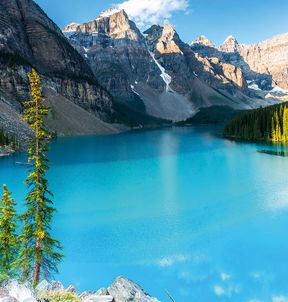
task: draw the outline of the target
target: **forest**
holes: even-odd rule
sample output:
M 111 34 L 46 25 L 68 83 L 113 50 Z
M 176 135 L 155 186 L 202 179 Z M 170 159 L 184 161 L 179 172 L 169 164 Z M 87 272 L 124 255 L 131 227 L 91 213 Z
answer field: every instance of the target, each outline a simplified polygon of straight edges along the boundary
M 257 141 L 265 141 L 277 143 L 288 143 L 288 103 L 284 103 L 280 105 L 279 104 L 267 107 L 254 110 L 246 111 L 241 113 L 228 122 L 225 126 L 223 133 L 224 137 L 232 139 L 242 140 Z

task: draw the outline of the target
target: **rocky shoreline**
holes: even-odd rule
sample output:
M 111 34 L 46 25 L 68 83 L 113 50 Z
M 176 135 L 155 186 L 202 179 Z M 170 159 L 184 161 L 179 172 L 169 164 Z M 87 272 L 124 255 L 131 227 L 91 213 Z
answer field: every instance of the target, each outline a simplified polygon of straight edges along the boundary
M 6 157 L 16 152 L 10 147 L 8 146 L 0 146 L 0 160 L 2 157 Z
M 160 302 L 160 301 L 152 297 L 141 288 L 141 287 L 125 277 L 120 276 L 116 278 L 112 284 L 107 288 L 102 288 L 94 292 L 90 291 L 86 291 L 82 293 L 78 293 L 76 288 L 72 285 L 65 289 L 62 283 L 58 281 L 49 282 L 45 280 L 40 283 L 34 290 L 29 283 L 21 283 L 15 280 L 10 280 L 0 283 L 0 302 L 76 302 Z

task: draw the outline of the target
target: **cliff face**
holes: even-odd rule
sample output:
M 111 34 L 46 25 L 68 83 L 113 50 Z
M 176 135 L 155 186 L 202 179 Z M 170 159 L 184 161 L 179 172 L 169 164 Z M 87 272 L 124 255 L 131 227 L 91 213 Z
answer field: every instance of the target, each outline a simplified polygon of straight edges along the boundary
M 26 74 L 33 66 L 41 75 L 45 86 L 50 87 L 56 91 L 59 95 L 76 104 L 95 115 L 96 117 L 108 122 L 112 122 L 114 118 L 114 111 L 110 95 L 98 84 L 90 67 L 81 56 L 68 42 L 58 27 L 54 24 L 34 1 L 30 0 L 0 0 L 0 7 L 0 97 L 1 101 L 10 105 L 13 110 L 20 112 L 22 108 L 21 102 L 29 97 L 28 88 L 28 83 Z
M 136 110 L 142 110 L 148 114 L 157 117 L 177 121 L 185 119 L 194 114 L 200 107 L 214 105 L 230 105 L 237 108 L 244 108 L 256 106 L 247 96 L 242 97 L 247 91 L 247 85 L 240 69 L 221 62 L 202 58 L 193 52 L 189 45 L 183 43 L 174 29 L 171 25 L 160 26 L 154 25 L 142 35 L 140 31 L 123 10 L 114 9 L 104 12 L 95 20 L 82 24 L 72 23 L 62 30 L 75 49 L 79 51 L 89 64 L 102 85 L 117 99 Z M 247 100 L 243 103 L 240 98 Z
M 246 82 L 242 76 L 242 72 L 238 68 L 224 64 L 219 60 L 204 58 L 202 58 L 195 54 L 187 44 L 181 41 L 180 37 L 171 25 L 166 25 L 164 26 L 153 26 L 145 32 L 147 35 L 146 39 L 149 46 L 155 54 L 156 58 L 162 61 L 167 71 L 170 71 L 173 75 L 171 85 L 177 91 L 183 89 L 182 92 L 187 93 L 191 88 L 191 83 L 196 77 L 213 88 L 218 89 L 222 89 L 232 94 L 236 93 L 240 90 L 245 92 L 246 88 Z M 202 42 L 210 45 L 210 40 L 203 40 Z
M 139 93 L 136 87 L 141 87 L 142 90 L 154 90 L 158 94 L 164 89 L 165 85 L 160 76 L 161 72 L 157 66 L 153 61 L 146 45 L 145 39 L 135 24 L 131 21 L 123 10 L 111 10 L 104 13 L 94 20 L 80 25 L 74 23 L 67 26 L 63 31 L 70 41 L 74 48 L 78 50 L 87 61 L 101 84 L 114 96 L 116 100 L 127 105 L 134 110 L 139 111 L 157 116 L 154 111 L 153 104 L 145 106 L 143 100 L 139 97 Z
M 288 90 L 288 32 L 287 34 L 279 35 L 258 44 L 252 45 L 241 45 L 239 51 L 240 55 L 244 58 L 244 60 L 250 67 L 254 71 L 258 73 L 270 75 L 272 78 L 272 86 L 278 86 L 284 89 Z
M 212 43 L 207 44 L 205 39 L 198 39 L 192 42 L 191 47 L 196 52 L 202 57 L 216 57 L 223 61 L 223 62 L 231 64 L 241 69 L 246 80 L 257 86 L 250 86 L 253 87 L 258 87 L 263 90 L 271 90 L 271 88 L 277 86 L 288 91 L 288 34 L 282 34 L 260 43 L 251 45 L 239 44 L 235 37 L 229 36 L 219 47 L 215 47 Z

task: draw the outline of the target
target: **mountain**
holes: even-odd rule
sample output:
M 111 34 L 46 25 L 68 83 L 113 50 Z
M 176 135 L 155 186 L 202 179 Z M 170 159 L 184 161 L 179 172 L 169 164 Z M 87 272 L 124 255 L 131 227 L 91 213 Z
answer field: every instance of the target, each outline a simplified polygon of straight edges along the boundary
M 0 0 L 0 108 L 0 126 L 5 128 L 22 136 L 27 134 L 27 129 L 19 117 L 22 107 L 22 101 L 29 99 L 27 72 L 33 67 L 40 73 L 45 87 L 45 95 L 49 98 L 52 109 L 52 113 L 48 120 L 52 130 L 62 134 L 107 133 L 118 131 L 111 124 L 117 119 L 110 94 L 99 85 L 90 67 L 78 52 L 71 46 L 58 27 L 48 17 L 33 0 Z M 78 117 L 83 118 L 83 123 L 79 125 Z
M 253 99 L 242 74 L 241 69 L 233 65 L 215 60 L 205 59 L 197 55 L 188 44 L 183 43 L 172 25 L 154 25 L 142 34 L 122 9 L 112 9 L 102 13 L 97 19 L 81 24 L 71 23 L 64 28 L 63 32 L 75 49 L 81 53 L 91 67 L 100 84 L 110 92 L 118 102 L 136 111 L 141 111 L 158 118 L 176 121 L 184 120 L 195 114 L 199 108 L 214 105 L 227 105 L 237 109 L 258 107 L 260 103 Z
M 189 119 L 198 112 L 200 108 L 214 106 L 228 106 L 234 109 L 249 109 L 268 105 L 275 96 L 282 97 L 282 91 L 278 86 L 266 98 L 257 91 L 250 88 L 254 85 L 269 85 L 273 76 L 253 71 L 241 56 L 243 47 L 235 40 L 229 39 L 222 45 L 222 49 L 215 48 L 211 41 L 202 36 L 192 47 L 182 41 L 172 25 L 154 25 L 143 34 L 128 17 L 124 10 L 111 9 L 102 13 L 98 18 L 83 24 L 70 23 L 62 32 L 57 26 L 33 0 L 0 0 L 0 127 L 9 133 L 17 133 L 18 139 L 29 134 L 27 126 L 21 119 L 21 113 L 23 109 L 23 101 L 29 99 L 27 72 L 33 67 L 40 73 L 44 88 L 43 92 L 48 99 L 52 110 L 46 122 L 47 126 L 59 135 L 92 134 L 113 133 L 128 129 L 132 126 L 149 126 L 168 124 Z M 285 71 L 278 74 L 278 83 L 282 75 L 285 79 Z M 283 49 L 279 46 L 277 51 L 282 51 Z
M 101 84 L 113 95 L 116 102 L 126 106 L 126 110 L 130 110 L 140 113 L 149 115 L 158 116 L 155 112 L 158 108 L 153 103 L 144 105 L 143 100 L 140 98 L 136 88 L 141 86 L 142 90 L 154 90 L 160 92 L 165 86 L 160 76 L 161 73 L 158 67 L 152 62 L 152 58 L 147 49 L 144 37 L 134 23 L 128 19 L 127 14 L 122 10 L 113 9 L 105 12 L 98 18 L 90 22 L 79 25 L 74 23 L 67 26 L 63 31 L 77 51 L 86 59 Z M 160 117 L 167 117 L 158 115 Z
M 212 42 L 207 44 L 206 40 L 210 41 L 205 37 L 199 38 L 192 42 L 191 47 L 200 57 L 216 57 L 222 61 L 236 66 L 242 70 L 243 74 L 251 89 L 261 91 L 261 90 L 266 91 L 266 95 L 269 97 L 279 97 L 283 100 L 288 93 L 284 91 L 288 89 L 288 34 L 282 34 L 257 44 L 250 45 L 240 44 L 235 37 L 229 36 L 219 47 L 215 47 Z

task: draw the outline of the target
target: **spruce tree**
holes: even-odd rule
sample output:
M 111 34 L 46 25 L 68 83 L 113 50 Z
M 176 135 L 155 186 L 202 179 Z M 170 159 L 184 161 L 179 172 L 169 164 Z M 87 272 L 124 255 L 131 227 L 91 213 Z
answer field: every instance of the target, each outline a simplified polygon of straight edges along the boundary
M 14 275 L 14 270 L 15 264 L 17 257 L 19 246 L 18 236 L 16 232 L 17 228 L 16 222 L 17 216 L 15 209 L 15 203 L 11 196 L 11 192 L 9 192 L 6 185 L 3 185 L 3 196 L 1 200 L 0 209 L 0 270 L 2 275 L 5 275 L 10 277 Z
M 46 173 L 48 169 L 47 147 L 50 137 L 44 126 L 43 118 L 48 115 L 49 109 L 45 103 L 45 99 L 42 94 L 40 77 L 33 68 L 32 71 L 28 74 L 30 85 L 31 100 L 25 102 L 24 118 L 32 130 L 33 136 L 29 139 L 28 156 L 28 161 L 30 165 L 29 174 L 26 180 L 29 191 L 26 197 L 26 211 L 23 216 L 24 224 L 23 232 L 21 236 L 22 245 L 18 265 L 23 279 L 27 279 L 32 278 L 34 287 L 39 283 L 40 278 L 50 278 L 53 273 L 58 271 L 57 267 L 62 258 L 61 252 L 62 248 L 58 240 L 54 239 L 51 235 L 51 222 L 55 211 L 52 200 L 53 194 L 49 191 L 46 177 Z

